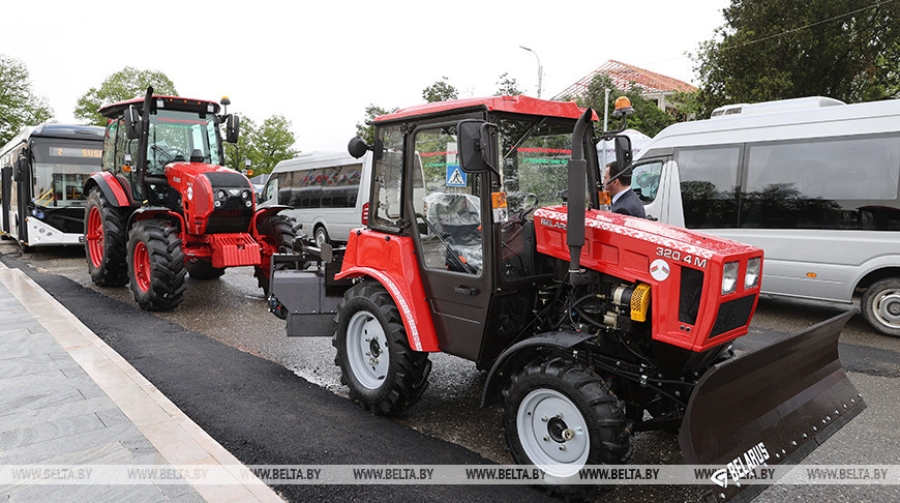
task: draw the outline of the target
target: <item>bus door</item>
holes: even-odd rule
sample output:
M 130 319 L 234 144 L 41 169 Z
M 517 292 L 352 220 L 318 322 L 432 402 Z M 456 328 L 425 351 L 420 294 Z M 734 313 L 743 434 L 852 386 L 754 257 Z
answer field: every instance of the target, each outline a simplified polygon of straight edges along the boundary
M 0 206 L 2 206 L 2 214 L 0 214 L 0 232 L 7 234 L 10 232 L 10 198 L 12 178 L 12 167 L 7 166 L 0 169 Z

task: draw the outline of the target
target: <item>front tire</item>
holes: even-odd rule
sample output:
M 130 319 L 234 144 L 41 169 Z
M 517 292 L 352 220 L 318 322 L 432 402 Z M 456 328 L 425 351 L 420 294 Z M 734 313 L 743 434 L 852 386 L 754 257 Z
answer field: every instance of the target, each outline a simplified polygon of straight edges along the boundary
M 273 250 L 277 253 L 291 253 L 295 234 L 291 219 L 281 215 L 276 214 L 269 216 L 260 222 L 258 230 L 259 234 L 266 243 L 261 243 L 264 249 Z M 263 252 L 263 264 L 255 266 L 253 275 L 257 278 L 258 286 L 264 291 L 264 297 L 268 297 L 270 290 L 270 258 L 272 253 Z
M 334 362 L 342 371 L 342 382 L 348 386 L 350 398 L 363 408 L 377 415 L 400 413 L 418 401 L 427 386 L 427 377 L 432 367 L 427 354 L 410 349 L 405 329 L 397 308 L 388 292 L 379 284 L 364 281 L 354 286 L 345 293 L 344 302 L 338 307 L 338 326 L 332 342 L 338 352 Z
M 125 229 L 126 217 L 122 209 L 113 207 L 98 187 L 93 187 L 89 193 L 86 203 L 84 226 L 85 230 L 85 253 L 90 276 L 93 282 L 100 286 L 124 286 L 128 281 L 128 269 L 126 257 L 126 233 Z
M 900 337 L 900 278 L 887 278 L 876 282 L 866 289 L 861 300 L 861 306 L 864 318 L 874 328 L 881 333 L 889 336 Z
M 519 464 L 534 465 L 550 476 L 561 478 L 575 476 L 585 465 L 620 464 L 630 456 L 630 436 L 626 430 L 625 405 L 612 392 L 608 384 L 587 367 L 560 357 L 550 359 L 532 361 L 512 377 L 503 393 L 505 398 L 504 427 L 507 441 L 514 459 Z M 601 488 L 592 485 L 549 485 L 552 491 L 576 497 L 590 497 Z
M 185 289 L 184 255 L 182 249 L 182 242 L 178 229 L 167 222 L 148 219 L 135 224 L 129 235 L 128 248 L 128 270 L 131 289 L 135 299 L 143 310 L 158 311 L 174 309 L 182 302 Z

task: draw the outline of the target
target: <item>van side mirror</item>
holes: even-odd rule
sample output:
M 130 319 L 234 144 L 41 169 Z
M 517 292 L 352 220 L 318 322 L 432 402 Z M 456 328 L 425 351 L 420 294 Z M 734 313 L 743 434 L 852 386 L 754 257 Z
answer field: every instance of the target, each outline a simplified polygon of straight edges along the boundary
M 465 172 L 470 173 L 486 172 L 491 171 L 499 173 L 491 156 L 496 150 L 498 125 L 479 120 L 469 119 L 460 121 L 457 126 L 458 136 L 458 148 L 460 168 Z
M 619 167 L 627 167 L 631 165 L 633 156 L 630 137 L 623 135 L 614 136 L 616 160 Z
M 226 126 L 226 142 L 234 144 L 238 143 L 240 126 L 240 117 L 232 114 L 230 114 L 225 118 Z
M 348 153 L 353 157 L 357 159 L 361 158 L 370 148 L 361 137 L 356 136 L 349 141 L 348 146 Z
M 140 136 L 142 124 L 140 114 L 137 107 L 131 105 L 124 110 L 123 120 L 125 125 L 126 137 L 130 140 L 138 139 Z
M 15 162 L 14 167 L 14 172 L 13 179 L 17 182 L 24 181 L 26 177 L 27 165 L 27 159 L 20 159 Z

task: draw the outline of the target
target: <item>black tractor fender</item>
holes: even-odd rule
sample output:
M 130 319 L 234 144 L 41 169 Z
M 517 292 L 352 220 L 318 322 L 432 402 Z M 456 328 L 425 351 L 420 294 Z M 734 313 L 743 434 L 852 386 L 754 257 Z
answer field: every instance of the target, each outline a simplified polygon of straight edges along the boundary
M 253 235 L 257 237 L 258 231 L 258 224 L 270 215 L 274 215 L 283 210 L 292 209 L 292 206 L 282 205 L 272 205 L 261 208 L 257 208 L 253 215 L 251 225 Z
M 98 187 L 107 201 L 114 207 L 130 207 L 132 204 L 128 196 L 128 192 L 117 177 L 111 173 L 107 172 L 96 172 L 85 183 L 83 189 L 83 194 L 87 195 L 93 187 Z
M 126 229 L 130 230 L 136 222 L 149 219 L 161 219 L 168 220 L 182 232 L 186 227 L 183 216 L 166 207 L 149 206 L 137 209 L 130 215 L 127 224 Z
M 481 406 L 486 407 L 496 402 L 500 397 L 501 390 L 509 380 L 511 375 L 520 368 L 538 352 L 544 349 L 566 352 L 595 336 L 590 334 L 567 331 L 556 331 L 539 334 L 521 341 L 509 347 L 500 354 L 489 371 L 484 388 Z

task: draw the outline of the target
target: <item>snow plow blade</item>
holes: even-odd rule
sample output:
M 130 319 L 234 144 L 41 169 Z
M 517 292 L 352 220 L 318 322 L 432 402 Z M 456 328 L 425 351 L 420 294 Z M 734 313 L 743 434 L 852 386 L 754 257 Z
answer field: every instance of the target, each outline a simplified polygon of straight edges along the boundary
M 769 486 L 757 480 L 748 483 L 754 467 L 797 464 L 865 408 L 862 398 L 843 370 L 838 353 L 838 340 L 844 324 L 859 310 L 853 309 L 761 349 L 729 360 L 713 367 L 702 376 L 692 393 L 679 435 L 679 442 L 687 464 L 708 466 L 715 469 L 706 498 L 708 502 L 749 501 Z

